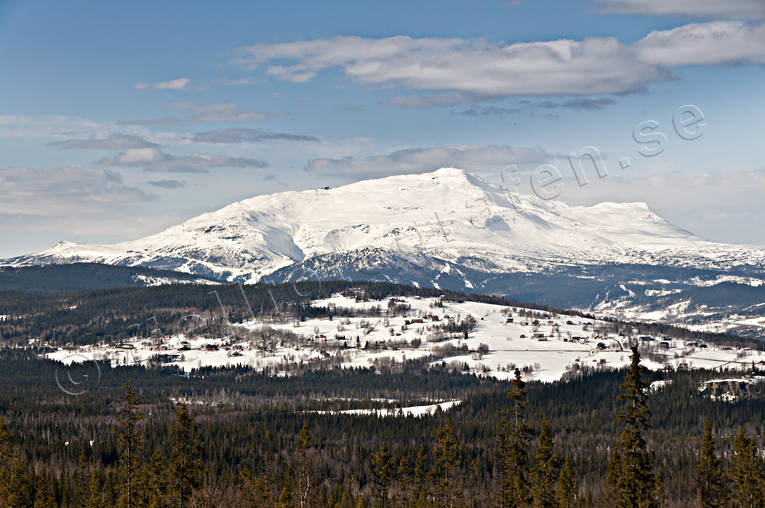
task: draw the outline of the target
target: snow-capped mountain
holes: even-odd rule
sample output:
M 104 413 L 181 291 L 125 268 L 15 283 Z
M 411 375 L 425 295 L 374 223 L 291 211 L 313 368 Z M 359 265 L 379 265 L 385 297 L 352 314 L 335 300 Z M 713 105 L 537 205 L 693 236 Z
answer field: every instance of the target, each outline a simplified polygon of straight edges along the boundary
M 710 242 L 677 227 L 652 212 L 644 203 L 602 203 L 588 208 L 511 193 L 464 170 L 445 168 L 433 172 L 368 180 L 336 188 L 288 192 L 254 197 L 196 217 L 159 233 L 137 240 L 108 245 L 81 245 L 63 241 L 47 251 L 6 260 L 11 265 L 87 262 L 171 269 L 226 280 L 254 282 L 261 280 L 279 281 L 301 278 L 369 278 L 520 296 L 525 293 L 516 291 L 512 278 L 565 273 L 580 280 L 601 276 L 600 272 L 586 275 L 580 270 L 606 266 L 662 267 L 682 271 L 709 270 L 708 276 L 693 272 L 705 281 L 730 272 L 760 280 L 765 272 L 765 250 Z M 591 308 L 604 303 L 604 294 L 568 304 Z M 608 304 L 619 299 L 605 295 Z M 547 294 L 545 300 L 561 304 Z

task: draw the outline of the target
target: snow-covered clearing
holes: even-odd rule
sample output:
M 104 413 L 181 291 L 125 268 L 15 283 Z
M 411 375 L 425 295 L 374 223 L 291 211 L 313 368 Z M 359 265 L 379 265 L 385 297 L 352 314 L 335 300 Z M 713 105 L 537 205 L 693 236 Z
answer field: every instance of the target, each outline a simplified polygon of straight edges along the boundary
M 509 380 L 515 367 L 522 369 L 525 378 L 547 382 L 557 380 L 569 372 L 581 369 L 615 369 L 629 364 L 629 338 L 610 332 L 606 322 L 579 317 L 483 303 L 411 297 L 366 301 L 340 295 L 312 302 L 315 307 L 335 306 L 336 311 L 331 320 L 325 317 L 300 321 L 286 318 L 280 322 L 258 319 L 235 325 L 230 336 L 219 338 L 177 336 L 131 341 L 124 344 L 63 348 L 46 354 L 48 358 L 67 363 L 94 360 L 108 362 L 112 365 L 145 364 L 153 357 L 159 363 L 176 365 L 186 371 L 205 366 L 245 366 L 282 376 L 302 366 L 338 365 L 347 368 L 391 365 L 414 359 L 430 358 L 431 364 L 444 364 L 458 371 Z M 663 368 L 746 369 L 754 363 L 765 364 L 765 355 L 757 351 L 728 348 L 662 337 L 636 337 L 630 339 L 639 341 L 644 352 L 643 362 L 649 369 L 658 370 Z M 446 332 L 443 325 L 464 323 L 470 317 L 476 321 L 466 340 L 460 332 Z M 342 308 L 367 312 L 366 316 L 343 317 Z M 387 316 L 389 305 L 409 307 L 406 311 Z
M 365 409 L 357 409 L 334 411 L 315 411 L 319 414 L 367 415 L 375 415 L 381 417 L 406 417 L 408 416 L 421 417 L 435 413 L 439 409 L 446 411 L 460 404 L 462 401 L 456 400 L 454 401 L 448 401 L 434 404 L 399 408 Z

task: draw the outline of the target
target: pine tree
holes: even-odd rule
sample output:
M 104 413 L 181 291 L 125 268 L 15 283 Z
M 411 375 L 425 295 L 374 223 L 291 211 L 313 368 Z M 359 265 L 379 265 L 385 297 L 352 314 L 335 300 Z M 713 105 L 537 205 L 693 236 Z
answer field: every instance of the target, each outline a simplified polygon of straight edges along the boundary
M 522 380 L 520 370 L 516 368 L 512 382 L 514 389 L 506 395 L 514 403 L 511 410 L 502 412 L 498 429 L 498 445 L 497 458 L 499 470 L 499 486 L 498 499 L 500 506 L 508 508 L 526 506 L 530 500 L 529 489 L 529 462 L 528 451 L 531 429 L 525 421 L 525 408 L 528 402 L 526 398 L 525 384 Z
M 311 494 L 314 487 L 311 468 L 309 453 L 311 446 L 311 435 L 308 428 L 307 422 L 304 422 L 303 426 L 299 434 L 299 444 L 297 466 L 296 471 L 297 495 L 298 507 L 303 508 L 308 507 Z
M 169 475 L 168 480 L 168 492 L 171 506 L 182 508 L 187 506 L 193 490 L 199 487 L 201 483 L 202 462 L 200 457 L 201 449 L 193 427 L 192 419 L 184 403 L 176 412 L 176 421 L 170 430 L 171 441 L 172 445 L 168 469 Z
M 763 466 L 754 441 L 747 436 L 742 427 L 738 431 L 733 442 L 733 466 L 734 496 L 738 507 L 765 507 L 765 479 L 763 475 Z
M 705 508 L 726 507 L 729 495 L 725 474 L 722 468 L 720 459 L 715 455 L 714 444 L 711 429 L 711 422 L 706 418 L 703 436 L 700 443 L 699 458 L 696 468 L 697 478 L 696 482 L 699 504 Z
M 275 508 L 290 508 L 293 506 L 294 494 L 294 483 L 291 469 L 288 467 L 285 474 L 281 492 L 275 504 Z
M 1 416 L 0 419 L 0 506 L 4 508 L 26 508 L 33 505 L 34 499 L 33 486 L 29 479 L 27 466 L 18 449 L 11 445 L 10 435 Z
M 555 487 L 558 465 L 558 458 L 553 452 L 553 445 L 551 436 L 549 432 L 549 422 L 545 416 L 542 423 L 541 431 L 538 437 L 538 444 L 536 452 L 536 462 L 533 474 L 533 482 L 531 490 L 532 494 L 532 506 L 535 508 L 553 508 L 556 506 Z
M 8 487 L 10 479 L 11 466 L 13 462 L 13 451 L 10 442 L 10 437 L 3 419 L 0 415 L 0 506 L 3 506 L 4 502 L 8 497 Z
M 18 452 L 14 452 L 13 456 L 7 485 L 6 496 L 4 508 L 27 508 L 33 505 L 34 499 L 32 485 L 30 481 L 25 461 L 19 456 Z
M 372 471 L 374 482 L 375 506 L 382 508 L 388 507 L 388 492 L 392 479 L 394 464 L 393 460 L 386 443 L 382 443 L 381 447 L 376 453 L 372 461 Z
M 556 493 L 557 506 L 560 508 L 573 508 L 576 500 L 576 493 L 575 480 L 570 458 L 567 456 L 558 481 L 558 487 Z
M 102 490 L 101 489 L 101 482 L 99 477 L 95 470 L 93 470 L 90 475 L 87 500 L 85 504 L 85 508 L 100 508 L 104 506 Z
M 168 471 L 165 465 L 164 458 L 157 450 L 151 456 L 147 473 L 146 491 L 149 508 L 163 508 L 168 506 L 167 497 Z
M 421 508 L 427 505 L 429 491 L 428 490 L 428 465 L 427 467 L 428 458 L 426 453 L 424 447 L 421 447 L 416 458 L 414 476 L 414 485 L 415 491 L 413 497 L 414 507 Z
M 397 475 L 398 485 L 400 493 L 397 497 L 396 506 L 411 506 L 413 503 L 412 486 L 411 477 L 412 472 L 411 467 L 405 457 L 401 457 L 396 473 Z
M 263 475 L 254 476 L 248 467 L 244 467 L 240 473 L 240 479 L 243 484 L 244 498 L 246 506 L 255 507 L 262 507 L 273 506 L 272 496 L 269 488 L 267 477 Z
M 452 426 L 448 418 L 444 424 L 440 425 L 436 432 L 436 445 L 434 451 L 434 468 L 433 475 L 436 486 L 437 499 L 439 506 L 452 508 L 458 505 L 457 474 L 459 468 L 458 443 Z
M 618 398 L 622 403 L 617 416 L 619 421 L 625 426 L 617 444 L 612 451 L 612 456 L 609 464 L 607 482 L 613 493 L 615 506 L 619 508 L 638 508 L 659 506 L 655 496 L 655 479 L 652 469 L 652 460 L 641 432 L 649 427 L 648 420 L 650 412 L 647 405 L 647 383 L 641 380 L 646 368 L 640 364 L 640 357 L 637 346 L 632 346 L 631 362 L 626 374 L 624 383 L 620 387 L 622 391 Z
M 34 508 L 53 508 L 56 506 L 50 477 L 44 467 L 39 474 L 35 491 L 34 504 Z
M 120 491 L 118 503 L 120 507 L 129 508 L 142 505 L 143 486 L 142 453 L 143 435 L 139 426 L 144 416 L 140 413 L 138 406 L 139 401 L 131 386 L 130 381 L 124 384 L 123 404 L 119 412 L 117 433 L 118 437 L 119 460 Z
M 72 496 L 73 503 L 79 505 L 84 505 L 88 496 L 88 485 L 90 468 L 86 445 L 83 442 L 78 459 L 77 466 L 73 475 Z

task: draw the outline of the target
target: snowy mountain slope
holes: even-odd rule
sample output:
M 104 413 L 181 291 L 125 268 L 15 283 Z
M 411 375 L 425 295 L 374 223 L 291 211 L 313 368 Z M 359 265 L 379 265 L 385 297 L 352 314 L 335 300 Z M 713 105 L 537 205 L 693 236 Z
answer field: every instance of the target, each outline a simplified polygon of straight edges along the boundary
M 246 199 L 142 239 L 110 245 L 81 245 L 63 241 L 47 251 L 6 260 L 7 265 L 89 262 L 170 269 L 228 280 L 255 281 L 300 262 L 336 255 L 369 252 L 417 267 L 460 266 L 468 270 L 490 273 L 536 272 L 574 265 L 600 265 L 606 263 L 632 263 L 724 269 L 740 265 L 765 266 L 765 250 L 707 242 L 676 227 L 654 213 L 643 203 L 604 203 L 590 207 L 570 206 L 560 202 L 510 194 L 464 170 L 444 168 L 434 172 L 364 181 L 332 189 L 281 193 Z M 466 287 L 477 282 L 465 279 Z
M 47 251 L 6 260 L 3 264 L 15 266 L 87 262 L 168 269 L 223 280 L 249 282 L 285 282 L 306 279 L 378 280 L 470 292 L 488 293 L 560 307 L 585 309 L 625 319 L 652 320 L 765 337 L 765 249 L 708 242 L 667 222 L 642 203 L 603 203 L 585 208 L 508 192 L 464 170 L 445 168 L 434 172 L 363 181 L 338 188 L 279 193 L 251 198 L 197 217 L 159 233 L 138 240 L 109 245 L 81 245 L 63 241 Z

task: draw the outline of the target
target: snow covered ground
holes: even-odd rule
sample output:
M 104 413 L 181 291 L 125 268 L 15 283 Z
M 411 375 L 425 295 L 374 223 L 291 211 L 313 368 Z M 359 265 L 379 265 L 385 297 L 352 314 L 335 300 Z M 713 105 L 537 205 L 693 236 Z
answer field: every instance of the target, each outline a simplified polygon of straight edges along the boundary
M 610 369 L 623 367 L 629 363 L 629 338 L 608 331 L 606 322 L 567 315 L 551 314 L 526 309 L 466 301 L 462 302 L 414 297 L 366 301 L 340 295 L 328 299 L 313 301 L 313 306 L 373 311 L 376 306 L 380 311 L 363 317 L 342 317 L 337 310 L 332 319 L 323 318 L 300 321 L 285 319 L 280 322 L 256 320 L 233 326 L 231 336 L 218 338 L 176 336 L 130 341 L 118 346 L 106 345 L 65 348 L 46 354 L 48 358 L 67 363 L 95 360 L 117 365 L 134 364 L 146 365 L 152 357 L 161 363 L 178 366 L 186 371 L 205 366 L 247 366 L 260 371 L 267 370 L 275 375 L 287 375 L 302 365 L 339 365 L 345 368 L 391 365 L 414 359 L 429 358 L 431 364 L 444 364 L 458 371 L 509 380 L 515 367 L 522 369 L 526 379 L 553 381 L 576 369 Z M 643 363 L 650 369 L 746 369 L 754 363 L 765 364 L 765 355 L 757 351 L 720 347 L 664 337 L 633 337 L 640 342 L 644 352 Z M 469 316 L 476 322 L 466 341 L 460 332 L 445 333 L 443 325 L 464 322 Z M 394 315 L 385 315 L 389 305 L 408 306 L 408 311 Z
M 378 409 L 355 409 L 335 411 L 318 411 L 315 413 L 324 414 L 366 415 L 376 415 L 382 417 L 404 417 L 409 416 L 420 417 L 432 414 L 439 409 L 446 411 L 460 404 L 462 401 L 456 400 L 427 405 L 414 406 L 391 409 L 386 408 Z

